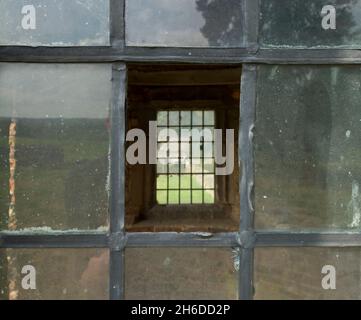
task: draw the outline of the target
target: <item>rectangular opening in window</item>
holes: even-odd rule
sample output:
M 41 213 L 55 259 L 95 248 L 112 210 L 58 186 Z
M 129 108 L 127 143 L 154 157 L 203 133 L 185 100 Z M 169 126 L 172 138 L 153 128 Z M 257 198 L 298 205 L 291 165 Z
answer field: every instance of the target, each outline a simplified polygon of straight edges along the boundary
M 133 65 L 129 67 L 127 98 L 127 135 L 134 129 L 142 132 L 141 137 L 127 140 L 127 151 L 136 149 L 133 144 L 141 144 L 141 140 L 146 140 L 146 152 L 139 149 L 134 155 L 144 162 L 126 163 L 126 229 L 133 232 L 189 232 L 193 231 L 216 232 L 238 231 L 240 218 L 239 211 L 239 188 L 238 143 L 240 81 L 241 69 L 233 66 L 149 65 Z M 218 151 L 227 159 L 225 163 L 217 163 Z M 230 172 L 224 175 L 219 174 L 219 168 L 230 167 Z M 233 141 L 226 141 L 226 131 L 231 129 Z M 230 157 L 226 156 L 229 150 L 233 150 Z M 216 141 L 220 137 L 220 149 Z M 139 152 L 143 154 L 141 158 Z
M 157 166 L 156 199 L 158 204 L 211 204 L 215 202 L 214 136 L 215 122 L 215 112 L 212 110 L 197 110 L 191 111 L 180 110 L 176 111 L 157 111 Z

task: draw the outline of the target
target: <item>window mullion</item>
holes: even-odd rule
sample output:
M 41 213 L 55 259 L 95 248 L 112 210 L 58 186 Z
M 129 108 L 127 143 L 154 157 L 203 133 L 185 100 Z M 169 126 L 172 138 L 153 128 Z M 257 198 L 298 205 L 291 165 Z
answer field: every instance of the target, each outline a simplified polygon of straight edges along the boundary
M 256 93 L 257 67 L 254 65 L 244 65 L 242 72 L 241 86 L 240 115 L 239 148 L 239 158 L 242 164 L 242 173 L 240 183 L 240 239 L 240 243 L 242 247 L 240 251 L 239 286 L 239 298 L 248 300 L 253 298 L 253 245 L 249 246 L 249 238 L 253 236 L 254 220 L 254 199 L 253 195 L 254 191 L 254 161 L 253 138 L 253 132 L 255 120 Z
M 110 24 L 110 42 L 112 47 L 117 48 L 124 48 L 125 38 L 125 0 L 110 0 L 110 10 L 109 14 Z
M 110 237 L 111 241 L 109 242 L 110 250 L 110 298 L 114 300 L 124 298 L 124 241 L 121 240 L 125 238 L 124 230 L 125 208 L 125 187 L 124 183 L 125 179 L 125 154 L 124 150 L 125 136 L 125 107 L 126 85 L 126 67 L 122 64 L 114 64 L 113 67 L 112 79 L 113 83 L 112 90 L 111 123 L 111 182 L 110 205 Z

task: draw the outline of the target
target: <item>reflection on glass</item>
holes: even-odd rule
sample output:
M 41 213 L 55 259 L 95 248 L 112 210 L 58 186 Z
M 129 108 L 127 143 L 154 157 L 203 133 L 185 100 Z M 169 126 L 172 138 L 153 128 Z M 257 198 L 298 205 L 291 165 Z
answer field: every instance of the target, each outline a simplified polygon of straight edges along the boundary
M 242 33 L 241 0 L 215 0 L 211 1 L 205 0 L 128 0 L 126 3 L 126 44 L 129 46 L 164 46 L 187 47 L 241 47 L 243 38 Z
M 58 0 L 34 0 L 30 1 L 20 0 L 0 0 L 0 45 L 55 46 L 102 46 L 109 45 L 109 0 L 80 0 L 76 1 Z
M 111 89 L 111 67 L 107 65 L 90 65 L 0 64 L 0 163 L 2 175 L 0 181 L 0 229 L 14 230 L 35 227 L 58 229 L 69 229 L 73 228 L 92 229 L 107 225 L 108 199 L 109 105 Z
M 109 295 L 108 273 L 109 265 L 109 255 L 107 250 L 101 249 L 4 249 L 0 251 L 0 300 L 41 300 L 80 299 L 84 300 L 93 299 L 108 299 Z M 25 273 L 30 276 L 35 271 L 35 289 L 25 290 L 22 285 L 22 280 L 24 277 L 22 270 L 24 266 L 30 266 L 34 268 Z M 26 284 L 33 286 L 34 282 L 30 277 Z
M 278 299 L 282 300 L 305 299 L 361 299 L 360 285 L 361 275 L 361 252 L 359 248 L 344 248 L 340 249 L 334 248 L 260 248 L 255 250 L 255 263 L 254 267 L 255 299 Z M 334 271 L 336 276 L 334 283 L 332 278 Z M 326 289 L 334 285 L 335 284 L 335 289 Z
M 261 66 L 259 75 L 256 132 L 256 224 L 258 228 L 361 228 L 361 151 L 361 117 L 360 113 L 361 85 L 361 71 L 360 67 L 292 66 Z
M 332 47 L 354 47 L 359 48 L 361 45 L 361 1 L 357 0 L 296 0 L 292 1 L 286 0 L 261 0 L 261 28 L 260 32 L 261 46 L 270 47 L 274 46 L 279 47 Z M 325 16 L 321 14 L 322 8 L 327 5 L 333 5 L 336 10 L 336 29 L 329 29 L 325 30 L 322 26 L 322 18 Z
M 179 248 L 152 248 L 142 249 L 127 249 L 125 256 L 125 291 L 126 299 L 198 299 L 237 299 L 237 272 L 234 267 L 233 255 L 232 251 L 223 249 Z

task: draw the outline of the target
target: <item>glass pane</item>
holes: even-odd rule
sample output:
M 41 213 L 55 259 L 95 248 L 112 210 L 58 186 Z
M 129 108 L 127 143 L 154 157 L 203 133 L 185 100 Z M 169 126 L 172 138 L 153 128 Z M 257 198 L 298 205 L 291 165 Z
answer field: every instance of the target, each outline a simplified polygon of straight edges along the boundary
M 0 45 L 52 46 L 104 46 L 109 45 L 109 0 L 80 0 L 76 1 L 58 0 L 34 0 L 30 1 L 20 0 L 0 0 Z
M 203 187 L 206 189 L 213 189 L 215 187 L 214 184 L 215 177 L 212 173 L 212 175 L 208 174 L 205 174 L 203 178 Z
M 109 255 L 107 250 L 103 249 L 2 249 L 0 252 L 0 259 L 1 263 L 0 268 L 0 300 L 18 300 L 81 299 L 108 299 L 109 295 L 109 286 L 108 282 L 109 266 Z
M 359 248 L 344 248 L 340 249 L 334 248 L 260 248 L 255 250 L 255 299 L 314 299 L 318 300 L 323 299 L 361 299 L 360 283 L 361 275 L 361 252 Z
M 167 204 L 167 191 L 161 191 L 157 190 L 157 203 L 160 204 Z
M 158 127 L 157 130 L 158 138 L 158 142 L 167 142 L 168 140 L 169 133 L 168 132 L 168 128 L 166 127 Z M 160 143 L 159 145 L 161 145 Z
M 169 176 L 166 175 L 159 175 L 157 178 L 157 189 L 167 189 L 168 187 L 168 181 L 167 177 Z
M 199 158 L 203 156 L 202 150 L 203 148 L 203 144 L 198 142 L 194 142 L 196 143 L 192 143 L 191 148 L 192 148 L 191 152 L 193 153 L 191 155 L 192 157 L 192 161 L 193 163 L 195 159 L 193 159 L 194 158 Z M 198 163 L 200 162 L 198 159 Z
M 266 66 L 261 68 L 259 86 L 259 95 L 257 108 L 256 167 L 256 223 L 258 227 L 293 228 L 361 228 L 360 188 L 361 174 L 360 168 L 361 155 L 359 151 L 361 147 L 361 118 L 359 105 L 361 83 L 360 68 L 348 67 L 278 67 Z
M 191 173 L 191 169 L 190 160 L 188 159 L 186 160 L 182 160 L 181 167 L 181 173 Z
M 190 148 L 191 144 L 186 142 L 182 142 L 181 144 L 180 142 L 180 149 L 181 155 L 180 155 L 185 166 L 189 162 L 190 154 Z
M 361 195 L 360 191 L 361 175 L 361 117 L 360 113 L 361 87 L 361 68 L 356 66 L 329 67 L 325 66 L 261 66 L 259 77 L 255 149 L 256 161 L 256 227 L 264 228 L 361 228 Z
M 204 124 L 207 125 L 213 126 L 215 125 L 214 112 L 215 111 L 205 111 L 204 114 Z
M 261 17 L 260 21 L 261 29 L 261 45 L 265 47 L 312 47 L 316 48 L 325 47 L 336 47 L 357 48 L 361 48 L 361 2 L 356 0 L 261 0 Z M 335 24 L 329 18 L 332 13 L 325 8 L 322 14 L 323 7 L 332 5 L 335 10 Z
M 168 176 L 169 184 L 169 189 L 179 189 L 180 186 L 179 175 L 170 175 Z
M 202 173 L 203 171 L 202 164 L 202 160 L 200 159 L 192 159 L 192 173 Z
M 177 190 L 171 190 L 173 191 L 168 191 L 168 203 L 171 204 L 179 204 L 179 191 Z
M 157 153 L 157 157 L 160 158 L 167 158 L 168 156 L 169 149 L 168 147 L 168 143 L 164 142 L 162 143 L 158 143 L 157 148 L 158 148 Z M 165 161 L 157 161 L 162 164 L 167 164 L 167 160 L 163 160 Z
M 241 0 L 214 1 L 202 0 L 126 0 L 126 44 L 129 46 L 164 46 L 187 47 L 238 47 L 242 46 L 243 36 L 241 6 Z
M 176 160 L 169 160 L 170 163 L 168 167 L 169 173 L 179 173 L 179 166 L 177 158 Z
M 159 111 L 157 114 L 157 125 L 160 126 L 167 126 L 168 124 L 168 112 L 166 111 Z
M 213 143 L 204 143 L 203 147 L 204 157 L 207 158 L 212 158 L 213 156 Z
M 203 123 L 203 111 L 193 111 L 192 114 L 192 125 L 202 125 Z M 196 129 L 193 129 L 195 130 L 191 132 L 196 132 L 196 133 L 200 131 Z
M 165 164 L 159 164 L 158 162 L 157 167 L 157 173 L 159 174 L 163 174 L 167 173 L 167 165 Z
M 211 204 L 215 202 L 214 191 L 215 190 L 205 190 L 203 195 L 204 199 L 204 203 L 209 204 Z
M 195 174 L 197 175 L 192 175 L 192 189 L 202 189 L 202 184 L 203 178 L 202 174 Z
M 108 224 L 109 126 L 109 109 L 111 93 L 111 69 L 110 65 L 85 64 L 81 65 L 69 64 L 65 65 L 27 64 L 0 64 L 0 137 L 1 171 L 0 224 L 1 229 L 8 229 L 12 230 L 39 227 L 57 229 L 95 229 Z
M 177 164 L 170 164 L 168 167 L 168 173 L 179 173 L 179 165 Z
M 189 111 L 181 111 L 181 125 L 184 126 L 190 126 L 191 124 L 191 112 Z
M 192 127 L 182 127 L 181 130 L 180 140 L 183 141 L 187 142 L 191 141 L 192 135 Z
M 192 190 L 192 203 L 195 204 L 202 204 L 203 202 L 203 191 L 201 190 Z
M 151 300 L 168 299 L 237 299 L 237 272 L 234 267 L 233 252 L 227 249 L 179 248 L 151 248 L 147 249 L 139 248 L 134 249 L 126 249 L 125 258 L 125 293 L 126 299 L 153 299 Z
M 169 125 L 172 126 L 178 126 L 180 125 L 179 118 L 179 112 L 177 111 L 170 111 L 169 114 Z
M 173 143 L 169 143 L 169 157 L 173 159 L 170 159 L 170 161 L 173 160 L 175 157 L 178 160 L 180 148 L 180 144 L 175 142 Z M 178 161 L 176 162 L 178 163 Z
M 204 173 L 213 173 L 215 172 L 214 163 L 214 159 L 204 159 Z
M 214 127 L 205 127 L 203 130 L 202 134 L 203 136 L 204 141 L 206 141 L 210 142 L 214 141 Z
M 181 190 L 180 193 L 180 203 L 183 204 L 191 204 L 191 191 L 187 190 Z
M 191 175 L 181 175 L 181 188 L 184 189 L 190 189 L 191 187 Z
M 180 140 L 180 132 L 178 127 L 171 127 L 168 129 L 169 141 L 174 142 L 179 142 Z M 173 124 L 169 125 L 171 126 L 177 125 L 180 123 L 177 123 L 173 120 L 177 120 L 176 119 L 173 115 L 172 120 L 172 122 L 170 118 L 169 121 L 173 123 Z

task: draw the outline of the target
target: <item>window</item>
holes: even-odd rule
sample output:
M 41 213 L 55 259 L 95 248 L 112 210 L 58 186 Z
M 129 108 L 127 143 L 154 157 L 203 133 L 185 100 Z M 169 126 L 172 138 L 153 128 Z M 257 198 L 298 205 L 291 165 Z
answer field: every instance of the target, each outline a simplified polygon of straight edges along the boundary
M 157 183 L 156 188 L 158 204 L 210 204 L 215 202 L 215 182 L 214 141 L 215 115 L 214 111 L 201 111 L 158 111 L 157 116 L 158 141 L 157 172 Z
M 0 0 L 0 299 L 130 299 L 134 298 L 185 299 L 360 299 L 361 277 L 361 113 L 361 39 L 360 32 L 361 0 L 89 0 Z M 182 129 L 203 129 L 222 130 L 222 152 L 228 150 L 232 155 L 233 171 L 225 175 L 216 174 L 225 164 L 216 163 L 215 135 L 183 142 Z M 126 154 L 133 142 L 126 137 L 133 128 L 142 131 L 147 151 L 142 163 L 130 164 Z M 36 268 L 37 290 L 24 290 L 22 269 L 26 264 Z M 334 6 L 336 29 L 323 29 L 322 5 Z M 337 290 L 322 287 L 325 265 L 336 268 Z M 152 131 L 149 124 L 158 120 L 160 135 L 154 134 L 152 164 L 149 153 Z M 233 130 L 234 142 L 227 144 L 224 130 Z M 177 133 L 177 137 L 168 134 L 171 129 Z

